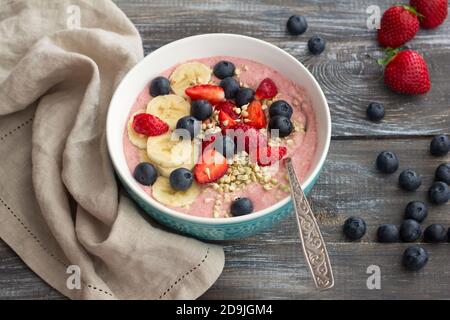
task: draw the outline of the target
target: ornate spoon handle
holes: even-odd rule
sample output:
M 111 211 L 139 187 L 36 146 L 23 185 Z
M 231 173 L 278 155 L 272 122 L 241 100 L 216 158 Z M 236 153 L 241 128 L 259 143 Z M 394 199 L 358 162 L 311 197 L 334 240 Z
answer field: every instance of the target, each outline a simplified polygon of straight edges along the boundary
M 318 289 L 328 289 L 334 287 L 334 278 L 327 250 L 317 222 L 306 197 L 297 178 L 293 167 L 291 158 L 287 158 L 286 162 L 291 188 L 291 192 L 295 214 L 298 224 L 302 246 L 305 256 L 314 279 L 315 284 Z

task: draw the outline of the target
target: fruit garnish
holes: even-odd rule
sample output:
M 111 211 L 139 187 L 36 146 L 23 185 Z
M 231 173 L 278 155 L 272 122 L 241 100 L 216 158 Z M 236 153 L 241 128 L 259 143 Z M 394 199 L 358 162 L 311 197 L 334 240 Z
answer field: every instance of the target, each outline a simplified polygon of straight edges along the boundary
M 222 129 L 223 130 L 230 127 L 234 126 L 236 123 L 236 121 L 227 113 L 222 110 L 221 110 L 218 117 L 220 124 L 220 126 Z
M 248 153 L 252 152 L 257 149 L 261 146 L 267 146 L 267 138 L 258 130 L 253 127 L 243 123 L 238 123 L 233 126 L 225 130 L 226 135 L 232 137 L 235 143 L 238 152 L 245 150 Z
M 278 90 L 276 85 L 275 84 L 270 78 L 265 78 L 267 79 L 262 80 L 256 91 L 256 98 L 260 100 L 263 99 L 270 99 L 274 97 L 278 94 Z
M 417 12 L 418 12 L 422 15 L 419 19 L 420 21 L 420 25 L 424 28 L 430 29 L 438 26 L 444 22 L 447 16 L 448 12 L 448 4 L 447 0 L 410 0 L 410 5 L 415 8 Z
M 222 111 L 226 112 L 226 113 L 234 119 L 238 119 L 239 117 L 239 116 L 234 110 L 235 107 L 234 103 L 228 100 L 226 101 L 224 101 L 215 106 L 215 110 Z
M 204 184 L 211 183 L 216 181 L 225 175 L 228 170 L 228 166 L 226 158 L 221 154 L 213 149 L 207 149 L 202 155 L 199 163 L 196 164 L 193 171 L 196 181 L 200 184 Z
M 222 87 L 215 85 L 205 84 L 203 85 L 198 85 L 191 87 L 187 88 L 185 92 L 187 96 L 188 96 L 193 100 L 206 100 L 213 104 L 217 104 L 224 100 L 225 100 L 225 95 L 224 91 Z
M 387 86 L 394 91 L 405 94 L 414 95 L 427 93 L 431 88 L 430 78 L 427 65 L 423 57 L 417 52 L 409 49 L 401 51 L 398 49 L 392 49 L 388 48 L 386 51 L 387 55 L 386 59 L 379 60 L 379 63 L 386 65 L 384 73 L 384 81 Z
M 133 129 L 138 133 L 148 136 L 158 136 L 163 134 L 167 132 L 169 128 L 168 124 L 163 121 L 159 118 L 153 115 L 145 113 L 141 113 L 134 116 L 133 123 Z
M 251 126 L 257 129 L 261 129 L 266 127 L 267 125 L 266 115 L 265 114 L 260 101 L 256 100 L 254 100 L 254 101 L 250 103 L 247 109 L 248 116 L 246 117 L 247 121 L 246 123 Z
M 287 148 L 283 146 L 272 147 L 270 146 L 260 147 L 257 153 L 257 162 L 259 166 L 269 166 L 279 161 L 286 156 L 287 152 Z
M 381 19 L 380 29 L 378 31 L 378 40 L 381 46 L 394 48 L 398 48 L 413 38 L 419 30 L 419 13 L 412 7 L 404 5 L 398 5 L 392 7 L 385 11 Z
M 209 135 L 205 137 L 202 141 L 202 152 L 209 146 L 214 143 L 217 138 L 218 137 L 222 135 L 220 133 L 216 133 L 216 134 Z

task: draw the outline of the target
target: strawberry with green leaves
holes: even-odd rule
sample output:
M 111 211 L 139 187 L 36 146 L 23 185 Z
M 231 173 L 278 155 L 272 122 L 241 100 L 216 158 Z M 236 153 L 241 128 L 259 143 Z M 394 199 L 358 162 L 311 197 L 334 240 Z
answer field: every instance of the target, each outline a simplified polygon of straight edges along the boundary
M 416 10 L 412 7 L 404 5 L 398 5 L 392 7 L 385 11 L 381 19 L 380 29 L 378 31 L 378 41 L 382 47 L 398 48 L 413 38 L 419 30 L 420 25 L 419 20 L 419 15 Z
M 420 13 L 420 24 L 423 28 L 430 29 L 434 28 L 442 24 L 445 20 L 448 14 L 448 4 L 447 0 L 410 0 L 410 5 L 416 9 L 416 11 Z

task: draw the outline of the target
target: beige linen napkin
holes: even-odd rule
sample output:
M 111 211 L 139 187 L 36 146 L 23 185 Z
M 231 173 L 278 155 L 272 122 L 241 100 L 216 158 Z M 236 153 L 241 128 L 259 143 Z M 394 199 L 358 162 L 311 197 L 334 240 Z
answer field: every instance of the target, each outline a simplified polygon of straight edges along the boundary
M 105 140 L 105 119 L 111 96 L 122 77 L 143 55 L 141 40 L 137 31 L 128 19 L 112 2 L 105 0 L 20 1 L 0 0 L 0 235 L 33 270 L 52 286 L 68 297 L 75 299 L 193 299 L 200 295 L 212 285 L 222 271 L 224 261 L 223 248 L 164 231 L 145 219 L 132 202 L 119 191 L 108 155 Z M 81 272 L 80 289 L 75 277 Z

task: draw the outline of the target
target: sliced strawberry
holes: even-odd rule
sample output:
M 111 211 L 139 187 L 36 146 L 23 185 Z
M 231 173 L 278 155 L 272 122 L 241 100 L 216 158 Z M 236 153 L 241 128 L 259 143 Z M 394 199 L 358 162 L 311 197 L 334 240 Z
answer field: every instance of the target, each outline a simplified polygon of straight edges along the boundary
M 216 181 L 225 175 L 228 170 L 228 166 L 226 158 L 221 154 L 213 149 L 209 149 L 203 153 L 199 163 L 196 164 L 193 170 L 194 177 L 199 184 L 204 184 L 211 183 Z
M 227 128 L 234 126 L 236 123 L 236 121 L 227 113 L 222 110 L 220 110 L 218 118 L 220 123 L 220 127 L 224 130 Z
M 283 146 L 274 147 L 268 146 L 266 146 L 259 149 L 257 154 L 257 162 L 259 166 L 269 166 L 279 161 L 284 157 L 286 156 L 287 152 L 287 148 Z
M 225 94 L 223 88 L 219 86 L 206 84 L 207 85 L 197 85 L 186 89 L 185 92 L 192 100 L 206 100 L 213 104 L 217 104 L 225 100 Z
M 234 110 L 235 106 L 236 107 L 234 103 L 228 100 L 226 101 L 224 101 L 215 106 L 215 110 L 224 111 L 234 119 L 238 119 L 239 117 L 239 116 Z
M 156 136 L 161 135 L 167 132 L 169 129 L 169 125 L 159 118 L 153 115 L 145 113 L 141 113 L 134 116 L 133 121 L 133 128 L 137 133 L 142 134 L 148 136 Z
M 244 150 L 248 153 L 254 152 L 256 150 L 261 146 L 267 146 L 267 138 L 258 130 L 253 127 L 243 123 L 238 123 L 226 129 L 225 132 L 228 136 L 232 137 L 239 152 Z
M 265 114 L 260 101 L 256 100 L 252 101 L 254 102 L 251 102 L 247 109 L 248 116 L 247 117 L 248 121 L 247 124 L 257 129 L 265 128 L 267 125 L 266 115 Z
M 202 152 L 210 145 L 214 143 L 218 136 L 222 134 L 219 133 L 215 133 L 217 134 L 213 134 L 206 137 L 202 140 Z
M 263 99 L 270 99 L 274 97 L 278 94 L 278 90 L 276 85 L 275 84 L 270 78 L 266 78 L 261 82 L 256 91 L 256 98 L 260 100 Z

